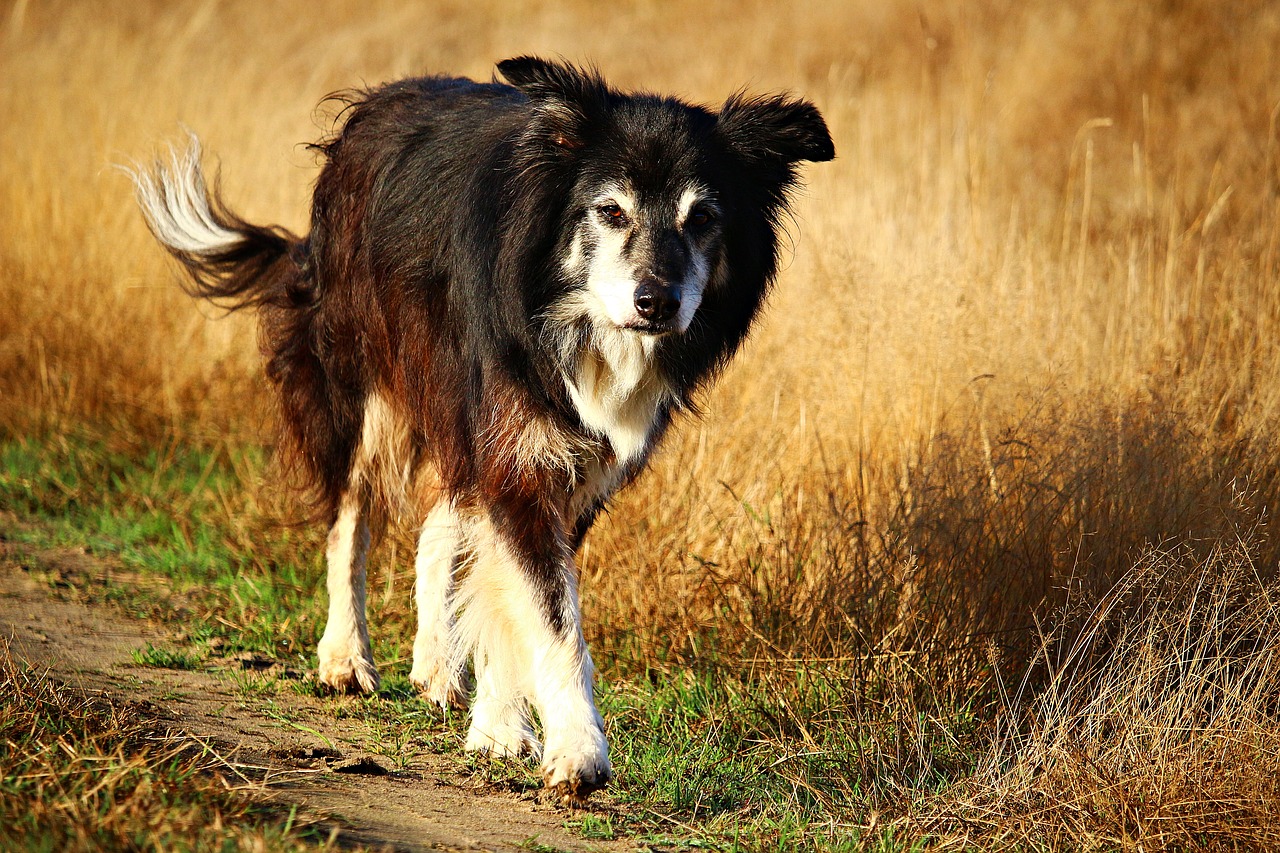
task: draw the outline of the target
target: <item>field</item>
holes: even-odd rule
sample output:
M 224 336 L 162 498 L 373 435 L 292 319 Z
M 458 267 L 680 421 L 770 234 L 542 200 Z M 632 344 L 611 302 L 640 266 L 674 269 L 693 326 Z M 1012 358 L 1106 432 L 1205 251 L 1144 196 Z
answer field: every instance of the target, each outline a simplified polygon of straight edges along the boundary
M 229 203 L 249 219 L 303 229 L 316 161 L 304 145 L 326 134 L 334 115 L 319 103 L 334 91 L 437 70 L 488 79 L 495 60 L 525 52 L 595 62 L 615 84 L 717 104 L 736 89 L 796 91 L 819 105 L 835 137 L 837 160 L 807 167 L 778 288 L 746 351 L 589 537 L 580 556 L 584 605 L 619 780 L 607 795 L 620 839 L 662 833 L 665 845 L 760 849 L 1267 849 L 1280 845 L 1280 538 L 1270 520 L 1280 492 L 1280 33 L 1280 5 L 1264 2 L 796 2 L 502 4 L 495 2 L 95 2 L 48 4 L 0 2 L 0 532 L 33 547 L 88 545 L 170 591 L 111 593 L 162 620 L 176 602 L 212 627 L 183 646 L 199 658 L 213 646 L 271 653 L 312 667 L 323 607 L 319 530 L 302 527 L 270 464 L 271 415 L 250 316 L 221 317 L 181 295 L 174 270 L 146 232 L 118 164 L 147 162 L 190 130 L 202 137 Z M 376 554 L 370 582 L 375 651 L 404 682 L 412 618 L 409 540 L 393 537 Z

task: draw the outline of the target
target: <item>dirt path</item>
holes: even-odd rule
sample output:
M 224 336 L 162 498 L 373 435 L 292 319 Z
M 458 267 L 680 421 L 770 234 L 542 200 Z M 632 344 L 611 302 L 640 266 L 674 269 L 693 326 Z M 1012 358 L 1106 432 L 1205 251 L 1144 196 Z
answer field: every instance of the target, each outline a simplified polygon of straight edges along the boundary
M 565 851 L 636 851 L 636 845 L 618 841 L 583 841 L 562 826 L 570 811 L 540 801 L 536 791 L 514 792 L 481 787 L 444 756 L 415 754 L 406 768 L 387 773 L 384 759 L 372 759 L 353 746 L 369 736 L 362 722 L 336 719 L 320 700 L 281 690 L 270 699 L 286 718 L 305 721 L 306 731 L 280 721 L 243 700 L 226 673 L 159 669 L 136 665 L 131 653 L 151 643 L 170 645 L 163 626 L 120 617 L 110 605 L 92 609 L 68 595 L 58 596 L 32 574 L 75 577 L 101 577 L 103 565 L 78 551 L 20 551 L 0 541 L 0 635 L 9 641 L 14 657 L 48 669 L 63 682 L 129 701 L 145 701 L 160 708 L 183 733 L 206 742 L 231 764 L 253 769 L 255 778 L 266 778 L 262 796 L 297 805 L 308 816 L 326 818 L 339 828 L 339 841 L 395 850 L 529 850 L 531 843 Z

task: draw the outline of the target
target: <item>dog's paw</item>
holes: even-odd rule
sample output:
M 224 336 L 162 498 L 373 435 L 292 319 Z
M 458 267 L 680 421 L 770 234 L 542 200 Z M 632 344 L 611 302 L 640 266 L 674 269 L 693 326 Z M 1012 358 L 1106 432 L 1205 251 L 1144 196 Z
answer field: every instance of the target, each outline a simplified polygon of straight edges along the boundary
M 378 688 L 380 681 L 376 667 L 368 653 L 346 654 L 327 654 L 325 648 L 320 648 L 318 678 L 321 685 L 336 693 L 373 694 Z
M 486 753 L 496 757 L 509 758 L 531 757 L 535 758 L 541 754 L 541 745 L 526 722 L 497 721 L 483 722 L 473 719 L 464 746 L 465 750 Z
M 549 735 L 541 770 L 545 788 L 556 800 L 573 805 L 581 804 L 589 794 L 606 786 L 612 777 L 607 743 L 602 732 L 598 730 L 589 730 L 573 736 L 553 740 Z
M 462 676 L 437 661 L 424 665 L 415 664 L 410 674 L 410 680 L 422 697 L 435 704 L 443 710 L 453 709 L 459 711 L 465 711 L 469 704 L 468 689 L 462 682 Z

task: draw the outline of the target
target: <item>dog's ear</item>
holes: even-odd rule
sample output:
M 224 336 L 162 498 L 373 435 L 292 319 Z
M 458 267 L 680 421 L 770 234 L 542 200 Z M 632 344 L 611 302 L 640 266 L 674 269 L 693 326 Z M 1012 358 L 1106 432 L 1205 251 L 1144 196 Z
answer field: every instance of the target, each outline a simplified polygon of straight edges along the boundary
M 717 118 L 718 131 L 742 155 L 752 161 L 788 165 L 803 160 L 818 162 L 831 160 L 835 157 L 834 145 L 824 120 L 813 103 L 783 95 L 749 98 L 740 93 L 728 99 Z
M 539 115 L 539 119 L 548 139 L 558 146 L 570 150 L 583 147 L 583 128 L 605 109 L 609 91 L 598 73 L 566 63 L 550 61 L 531 56 L 521 56 L 500 62 L 497 67 L 504 78 L 517 89 L 529 97 Z
M 549 99 L 573 102 L 596 99 L 603 85 L 599 74 L 590 69 L 581 69 L 566 62 L 555 62 L 527 55 L 501 61 L 497 66 L 499 72 L 511 84 L 536 102 Z

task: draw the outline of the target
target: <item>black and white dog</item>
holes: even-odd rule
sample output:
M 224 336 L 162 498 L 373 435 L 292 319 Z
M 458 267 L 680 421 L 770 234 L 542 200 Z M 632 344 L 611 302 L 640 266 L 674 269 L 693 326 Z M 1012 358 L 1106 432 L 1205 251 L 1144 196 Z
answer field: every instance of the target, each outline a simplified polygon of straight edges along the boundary
M 813 104 L 785 96 L 731 97 L 717 113 L 667 97 L 617 92 L 592 71 L 523 56 L 498 64 L 508 85 L 442 77 L 405 80 L 351 97 L 341 131 L 325 144 L 308 237 L 246 223 L 207 191 L 198 146 L 134 180 L 152 233 L 190 273 L 189 292 L 232 308 L 257 307 L 267 374 L 278 394 L 286 449 L 328 518 L 328 624 L 319 645 L 319 680 L 334 690 L 369 692 L 379 685 L 365 618 L 365 562 L 372 534 L 384 519 L 410 512 L 422 525 L 416 562 L 417 631 L 410 678 L 435 703 L 462 703 L 468 657 L 476 674 L 467 748 L 507 756 L 541 753 L 544 784 L 566 800 L 582 798 L 611 779 L 607 743 L 593 697 L 593 666 L 581 629 L 574 553 L 606 501 L 639 473 L 672 420 L 740 346 L 775 276 L 779 229 L 799 161 L 829 161 L 835 154 L 826 125 Z M 531 704 L 542 724 L 542 745 L 532 729 Z

